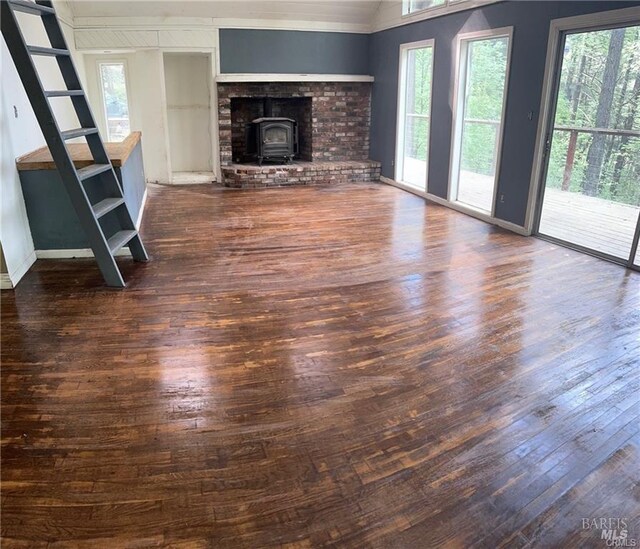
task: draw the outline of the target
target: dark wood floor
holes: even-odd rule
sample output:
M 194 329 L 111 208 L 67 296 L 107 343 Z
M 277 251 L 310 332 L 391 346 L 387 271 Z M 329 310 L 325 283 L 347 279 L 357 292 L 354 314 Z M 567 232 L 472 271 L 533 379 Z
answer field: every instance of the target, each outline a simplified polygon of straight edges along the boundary
M 321 546 L 401 548 L 457 547 L 606 547 L 599 530 L 582 531 L 582 518 L 626 518 L 629 538 L 639 539 L 640 457 L 638 390 L 640 343 L 640 274 L 536 239 L 520 237 L 390 187 L 373 184 L 238 192 L 205 187 L 152 188 L 142 232 L 153 260 L 144 266 L 121 260 L 129 286 L 123 291 L 105 289 L 93 261 L 39 261 L 14 292 L 2 293 L 2 547 L 314 547 Z

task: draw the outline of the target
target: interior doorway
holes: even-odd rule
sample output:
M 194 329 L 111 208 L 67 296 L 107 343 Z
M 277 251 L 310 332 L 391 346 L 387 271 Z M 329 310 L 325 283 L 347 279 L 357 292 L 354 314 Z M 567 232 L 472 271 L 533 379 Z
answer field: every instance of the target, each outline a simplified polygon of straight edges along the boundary
M 556 67 L 551 95 L 540 188 L 534 230 L 540 237 L 637 269 L 639 262 L 637 250 L 640 230 L 640 96 L 640 26 L 637 22 L 586 28 L 565 29 L 560 32 L 554 54 Z
M 210 182 L 214 179 L 213 164 L 211 101 L 213 81 L 211 58 L 211 54 L 195 52 L 182 53 L 164 52 L 164 65 L 168 128 L 173 183 L 187 183 Z

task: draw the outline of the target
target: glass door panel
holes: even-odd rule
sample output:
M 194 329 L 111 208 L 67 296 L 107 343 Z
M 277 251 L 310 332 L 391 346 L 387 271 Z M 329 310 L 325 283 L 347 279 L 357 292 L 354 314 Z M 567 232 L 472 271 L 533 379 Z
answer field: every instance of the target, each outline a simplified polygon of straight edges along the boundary
M 551 144 L 544 184 L 538 233 L 623 261 L 629 261 L 640 210 L 640 25 L 613 29 L 570 33 L 565 36 L 558 90 L 551 136 Z
M 494 192 L 502 129 L 502 120 L 505 97 L 508 66 L 509 36 L 486 37 L 461 40 L 458 82 L 458 103 L 456 115 L 454 146 L 454 165 L 452 181 L 454 192 L 453 200 L 488 213 L 493 212 Z
M 398 154 L 396 172 L 396 179 L 408 185 L 421 190 L 426 190 L 430 129 L 432 76 L 433 56 L 433 42 L 428 42 L 418 46 L 413 45 L 402 46 L 401 53 L 401 77 L 399 95 L 400 100 L 399 117 L 399 127 L 397 148 Z

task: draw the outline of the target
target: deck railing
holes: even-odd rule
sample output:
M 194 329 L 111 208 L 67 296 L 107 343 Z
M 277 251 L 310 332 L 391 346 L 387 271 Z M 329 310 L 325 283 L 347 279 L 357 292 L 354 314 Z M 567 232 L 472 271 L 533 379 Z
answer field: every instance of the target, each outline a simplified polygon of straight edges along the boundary
M 595 128 L 568 126 L 554 126 L 554 131 L 560 131 L 569 132 L 569 140 L 561 188 L 564 192 L 569 190 L 575 159 L 575 154 L 577 146 L 577 141 L 579 133 L 587 133 L 593 135 L 597 134 L 604 135 L 627 137 L 640 137 L 640 131 L 619 129 Z
M 499 130 L 501 121 L 472 118 L 463 118 L 463 124 L 472 124 L 485 125 L 492 126 L 494 130 L 494 144 L 492 162 L 490 171 L 491 175 L 495 175 L 497 166 L 497 162 L 499 150 L 500 131 Z

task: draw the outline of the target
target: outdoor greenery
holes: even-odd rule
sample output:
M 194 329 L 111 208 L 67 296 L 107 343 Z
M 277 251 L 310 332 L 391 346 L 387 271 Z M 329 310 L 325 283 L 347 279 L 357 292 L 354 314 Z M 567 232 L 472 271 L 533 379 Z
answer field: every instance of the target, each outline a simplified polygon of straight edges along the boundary
M 567 35 L 562 65 L 560 86 L 546 186 L 640 206 L 640 137 L 595 133 L 584 129 L 611 129 L 640 131 L 640 26 Z M 575 140 L 575 154 L 573 163 L 567 162 L 572 132 Z M 557 128 L 577 128 L 573 132 Z
M 472 41 L 468 48 L 468 68 L 465 110 L 465 119 L 462 150 L 462 169 L 486 175 L 493 175 L 495 171 L 494 158 L 498 128 L 501 116 L 508 43 L 506 38 Z M 422 48 L 409 51 L 407 62 L 407 94 L 406 101 L 407 113 L 430 115 L 431 68 L 433 52 L 431 48 Z M 405 128 L 405 156 L 425 161 L 428 154 L 428 145 L 429 125 L 427 119 L 408 116 Z
M 462 144 L 461 169 L 471 171 L 480 174 L 493 176 L 495 172 L 495 157 L 497 153 L 497 141 L 502 111 L 507 64 L 508 39 L 504 37 L 470 41 L 467 50 L 467 71 Z
M 426 161 L 428 154 L 428 142 L 430 119 L 429 120 L 431 105 L 431 91 L 433 48 L 429 47 L 408 50 L 407 57 L 406 110 L 407 115 L 405 125 L 405 155 L 419 160 Z
M 595 129 L 608 129 L 640 131 L 640 26 L 627 28 L 571 34 L 566 38 L 558 100 L 546 186 L 640 206 L 640 137 L 629 135 L 608 135 L 591 131 Z M 461 162 L 461 169 L 490 176 L 495 174 L 495 157 L 507 63 L 508 42 L 506 38 L 474 40 L 468 46 L 466 91 Z M 432 48 L 420 48 L 408 52 L 406 107 L 409 114 L 430 114 Z M 426 161 L 428 154 L 429 120 L 424 118 L 407 116 L 405 127 L 405 156 Z M 573 128 L 575 146 L 573 163 L 566 163 L 573 131 L 564 128 Z
M 100 65 L 100 74 L 102 83 L 108 135 L 109 141 L 122 141 L 129 133 L 130 129 L 127 96 L 125 73 L 123 64 L 117 63 L 105 63 Z

